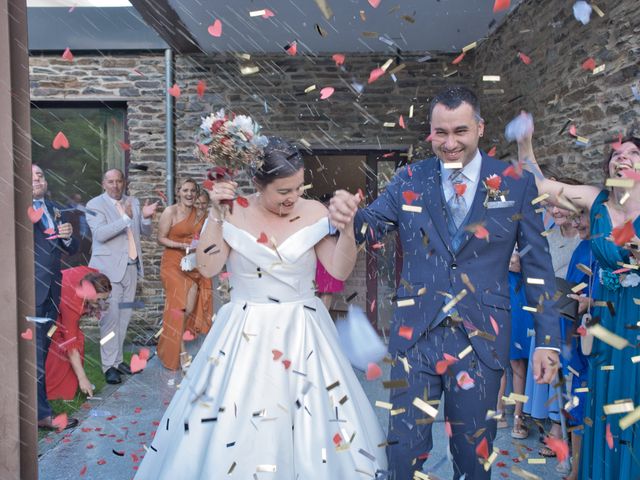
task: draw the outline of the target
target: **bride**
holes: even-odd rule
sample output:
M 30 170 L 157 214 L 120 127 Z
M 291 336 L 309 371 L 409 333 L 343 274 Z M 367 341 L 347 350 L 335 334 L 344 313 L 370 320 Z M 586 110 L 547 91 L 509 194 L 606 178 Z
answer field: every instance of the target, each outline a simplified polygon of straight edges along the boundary
M 319 202 L 302 198 L 304 179 L 303 161 L 296 149 L 282 139 L 271 137 L 264 151 L 264 162 L 253 178 L 258 193 L 250 196 L 247 208 L 236 206 L 224 220 L 220 201 L 236 199 L 236 182 L 217 182 L 209 193 L 213 204 L 199 242 L 196 259 L 201 273 L 210 278 L 227 265 L 231 301 L 221 308 L 211 330 L 169 406 L 136 475 L 136 479 L 216 479 L 220 478 L 298 480 L 372 479 L 382 477 L 387 466 L 384 434 L 369 402 L 339 345 L 335 326 L 322 302 L 315 296 L 313 284 L 317 260 L 337 279 L 346 279 L 354 267 L 357 254 L 352 222 L 339 226 L 339 237 L 331 236 L 326 208 Z M 358 208 L 355 197 L 352 214 Z

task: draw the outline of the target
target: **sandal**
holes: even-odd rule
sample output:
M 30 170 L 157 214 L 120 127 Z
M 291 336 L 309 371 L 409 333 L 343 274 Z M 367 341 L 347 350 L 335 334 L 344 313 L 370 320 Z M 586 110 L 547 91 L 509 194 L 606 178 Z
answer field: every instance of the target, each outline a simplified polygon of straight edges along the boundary
M 496 413 L 497 425 L 497 429 L 501 429 L 508 428 L 508 423 L 505 417 L 505 415 L 503 411 L 499 410 Z
M 539 455 L 543 457 L 550 458 L 555 458 L 557 453 L 550 448 L 546 446 L 542 446 L 538 451 Z
M 515 414 L 514 417 L 514 421 L 513 428 L 511 433 L 511 437 L 515 439 L 519 439 L 520 440 L 528 438 L 529 434 L 529 430 L 526 424 L 526 419 L 524 416 Z

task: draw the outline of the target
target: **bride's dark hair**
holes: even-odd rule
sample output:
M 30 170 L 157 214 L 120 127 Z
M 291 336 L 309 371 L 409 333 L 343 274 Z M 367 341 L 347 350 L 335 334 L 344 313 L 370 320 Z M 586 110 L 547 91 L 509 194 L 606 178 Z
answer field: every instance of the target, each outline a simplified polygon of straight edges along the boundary
M 265 186 L 278 178 L 285 178 L 295 174 L 304 167 L 304 162 L 302 157 L 295 146 L 279 137 L 268 137 L 268 145 L 263 149 L 262 161 L 262 165 L 255 171 L 253 176 L 256 183 L 261 186 Z

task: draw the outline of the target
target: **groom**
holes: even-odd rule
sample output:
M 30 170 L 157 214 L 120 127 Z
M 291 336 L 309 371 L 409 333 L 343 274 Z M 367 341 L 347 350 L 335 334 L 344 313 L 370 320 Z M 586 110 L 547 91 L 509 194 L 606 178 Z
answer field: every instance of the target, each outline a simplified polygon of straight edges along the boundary
M 420 471 L 432 448 L 431 427 L 437 409 L 443 408 L 454 466 L 454 478 L 489 479 L 492 447 L 496 432 L 496 421 L 490 413 L 496 408 L 500 379 L 509 361 L 510 329 L 510 310 L 508 265 L 515 243 L 519 246 L 529 308 L 535 308 L 536 349 L 534 355 L 534 376 L 539 383 L 548 383 L 554 378 L 558 363 L 560 333 L 557 314 L 552 305 L 555 292 L 554 274 L 541 218 L 531 201 L 538 196 L 534 178 L 526 172 L 520 177 L 502 175 L 508 165 L 478 151 L 478 142 L 484 131 L 478 100 L 473 92 L 462 86 L 441 91 L 431 102 L 431 141 L 435 157 L 411 164 L 396 174 L 386 189 L 369 207 L 357 212 L 355 226 L 357 241 L 378 242 L 388 231 L 398 231 L 403 251 L 402 280 L 394 300 L 396 305 L 388 349 L 395 362 L 391 372 L 392 387 L 390 399 L 397 414 L 390 417 L 388 444 L 389 463 L 396 480 L 411 480 L 416 470 Z M 345 223 L 353 204 L 353 195 L 339 190 L 330 202 L 330 218 L 336 226 Z M 444 407 L 439 403 L 444 393 Z

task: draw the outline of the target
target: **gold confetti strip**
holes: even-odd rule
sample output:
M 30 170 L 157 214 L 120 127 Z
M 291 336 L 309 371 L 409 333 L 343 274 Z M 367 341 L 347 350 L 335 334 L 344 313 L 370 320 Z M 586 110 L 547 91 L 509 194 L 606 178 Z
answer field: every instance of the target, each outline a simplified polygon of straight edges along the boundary
M 260 71 L 259 66 L 249 65 L 248 66 L 244 66 L 240 67 L 240 71 L 243 76 L 254 74 Z
M 403 388 L 407 388 L 409 385 L 407 380 L 405 379 L 401 379 L 397 380 L 393 380 L 383 381 L 383 387 L 386 389 Z
M 510 398 L 516 402 L 526 403 L 528 400 L 528 396 L 526 395 L 519 394 L 512 392 L 511 392 L 509 396 L 509 398 Z
M 537 307 L 524 306 L 521 308 L 525 311 L 536 313 L 538 312 Z
M 594 11 L 595 11 L 598 16 L 602 18 L 605 14 L 598 6 L 592 3 L 590 4 L 593 10 Z
M 427 290 L 426 287 L 421 287 L 417 292 L 416 296 L 420 296 L 425 294 Z
M 320 9 L 326 20 L 330 20 L 333 15 L 332 9 L 331 8 L 328 4 L 326 0 L 315 0 L 316 3 L 319 9 Z
M 631 357 L 632 364 L 633 362 L 634 364 L 640 362 L 640 355 L 638 355 Z
M 510 397 L 502 396 L 503 403 L 506 405 L 515 405 L 516 403 L 517 402 Z
M 384 122 L 382 127 L 391 128 L 395 127 L 395 122 Z
M 479 337 L 489 341 L 495 341 L 496 337 L 495 335 L 479 330 L 475 330 L 470 333 L 469 334 L 469 338 L 472 338 L 476 336 L 480 336 Z
M 501 81 L 501 77 L 498 75 L 483 75 L 482 80 L 486 82 L 499 82 Z
M 413 480 L 432 480 L 432 479 L 429 475 L 417 470 L 413 472 Z
M 588 144 L 589 143 L 589 139 L 587 137 L 577 136 L 576 138 L 576 142 L 584 144 Z
M 630 344 L 626 339 L 615 334 L 603 327 L 599 324 L 595 324 L 587 329 L 588 333 L 599 339 L 604 342 L 613 347 L 619 350 L 624 348 Z
M 496 459 L 498 455 L 499 451 L 498 453 L 494 448 L 494 450 L 485 462 L 484 461 L 483 467 L 485 471 L 487 471 L 491 468 L 492 464 Z
M 300 138 L 299 141 L 299 143 L 303 145 L 305 148 L 309 149 L 311 146 L 311 144 L 304 138 Z
M 445 162 L 442 164 L 445 169 L 462 169 L 463 167 L 463 163 L 461 162 Z
M 405 357 L 398 357 L 398 360 L 401 362 L 406 373 L 409 374 L 412 367 L 409 363 L 407 358 Z
M 314 91 L 316 89 L 316 85 L 315 84 L 308 87 L 304 90 L 304 93 L 308 93 Z
M 250 11 L 250 17 L 253 17 L 262 16 L 266 14 L 266 10 L 265 9 L 261 9 L 263 10 Z
M 304 185 L 301 189 L 303 191 L 309 190 L 309 189 L 313 188 L 313 184 L 306 184 L 308 185 Z
M 443 307 L 442 311 L 445 313 L 449 312 L 451 309 L 455 307 L 455 305 L 467 295 L 467 291 L 466 289 L 462 289 L 454 298 Z
M 375 406 L 380 408 L 384 408 L 385 409 L 390 410 L 393 408 L 393 404 L 391 403 L 386 402 L 378 400 L 375 402 Z
M 462 273 L 461 275 L 461 279 L 463 283 L 467 286 L 472 293 L 475 293 L 475 287 L 471 282 L 468 275 L 466 273 Z
M 251 55 L 247 53 L 235 53 L 234 55 L 238 58 L 242 60 L 246 60 L 247 61 L 251 59 Z
M 624 205 L 626 202 L 630 197 L 630 193 L 629 191 L 625 191 L 624 195 L 621 197 L 619 201 L 620 205 Z
M 477 41 L 476 43 L 475 41 L 471 43 L 462 48 L 462 52 L 465 53 L 477 47 Z
M 434 418 L 437 416 L 438 410 L 430 405 L 426 402 L 418 397 L 415 397 L 412 403 L 414 406 L 431 417 Z
M 422 213 L 422 207 L 418 206 L 410 205 L 404 205 L 403 203 L 402 208 L 402 210 L 405 211 L 415 213 Z
M 530 205 L 534 205 L 541 202 L 545 200 L 551 196 L 547 193 L 543 193 L 545 194 L 540 195 L 532 200 Z
M 527 458 L 528 464 L 546 464 L 546 458 Z
M 53 334 L 54 334 L 57 329 L 57 325 L 55 324 L 53 324 L 50 328 L 47 333 L 47 337 L 51 338 Z
M 589 276 L 592 276 L 593 274 L 592 270 L 587 266 L 581 263 L 580 263 L 576 265 L 577 270 L 578 269 L 585 274 Z
M 587 393 L 589 392 L 589 388 L 587 387 L 579 387 L 581 388 L 576 388 L 575 391 L 577 393 Z
M 639 305 L 640 305 L 640 298 L 633 298 L 634 304 Z
M 633 188 L 634 184 L 634 180 L 629 178 L 630 179 L 608 178 L 605 183 L 606 188 L 607 187 Z
M 364 10 L 360 10 L 359 12 L 361 21 L 364 22 L 366 21 L 366 14 Z
M 473 349 L 471 345 L 469 345 L 459 353 L 458 356 L 459 359 L 463 359 L 465 357 L 470 353 L 474 350 Z
M 115 337 L 115 333 L 116 332 L 112 331 L 107 334 L 107 335 L 102 338 L 101 337 L 100 344 L 102 346 L 106 344 L 106 343 Z
M 331 391 L 334 387 L 335 388 L 341 384 L 339 383 L 341 382 L 337 381 L 328 386 L 326 388 L 327 391 Z
M 393 416 L 394 416 L 405 413 L 407 409 L 403 408 L 398 408 L 400 409 L 396 409 L 390 410 L 390 415 Z
M 415 305 L 415 301 L 413 298 L 409 298 L 409 299 L 398 300 L 397 303 L 397 307 L 404 307 L 411 306 Z
M 263 472 L 272 473 L 276 473 L 277 469 L 276 465 L 264 464 L 266 465 L 257 465 L 256 468 L 256 473 Z
M 395 58 L 389 58 L 380 68 L 384 71 L 386 72 L 390 65 L 393 63 L 394 59 Z
M 581 283 L 571 288 L 571 291 L 577 294 L 578 293 L 588 287 L 588 284 L 584 282 Z
M 454 75 L 458 73 L 458 70 L 453 70 L 453 71 L 446 73 L 443 76 L 443 78 L 447 78 Z
M 395 67 L 391 70 L 389 72 L 390 75 L 393 75 L 399 72 L 405 68 L 406 68 L 406 64 L 404 63 L 402 63 Z
M 604 71 L 605 71 L 606 66 L 604 65 L 606 64 L 602 64 L 594 69 L 592 73 L 594 75 L 601 73 Z
M 605 415 L 610 415 L 615 414 L 632 412 L 634 409 L 634 405 L 632 400 L 621 400 L 616 402 L 612 404 L 607 404 L 603 406 L 603 408 Z
M 614 365 L 604 365 L 600 367 L 601 372 L 602 371 L 613 371 L 614 369 Z
M 228 471 L 227 474 L 228 475 L 232 474 L 232 473 L 234 470 L 237 464 L 235 461 L 234 461 Z
M 533 278 L 527 277 L 526 280 L 527 284 L 536 285 L 544 285 L 544 279 Z
M 413 118 L 414 108 L 413 104 L 412 106 L 411 104 L 409 111 L 409 118 Z
M 619 420 L 619 425 L 622 430 L 624 430 L 635 423 L 640 419 L 640 406 L 635 408 L 632 412 L 626 415 Z
M 595 301 L 594 304 L 594 306 L 599 307 L 608 307 L 608 305 L 606 301 Z

